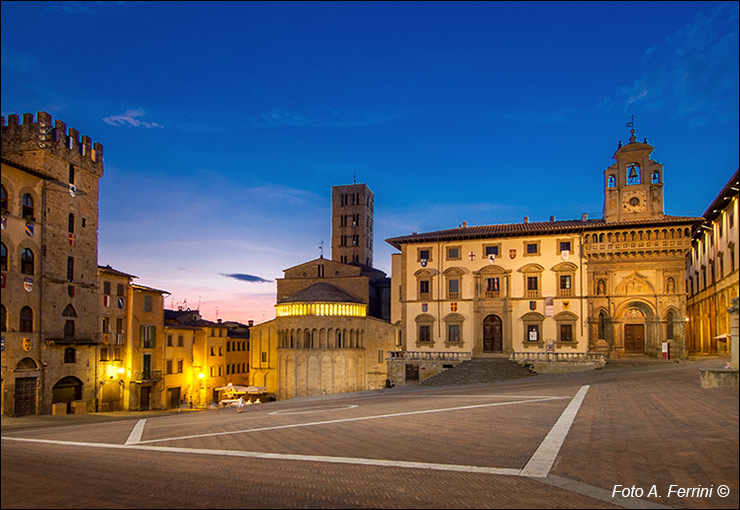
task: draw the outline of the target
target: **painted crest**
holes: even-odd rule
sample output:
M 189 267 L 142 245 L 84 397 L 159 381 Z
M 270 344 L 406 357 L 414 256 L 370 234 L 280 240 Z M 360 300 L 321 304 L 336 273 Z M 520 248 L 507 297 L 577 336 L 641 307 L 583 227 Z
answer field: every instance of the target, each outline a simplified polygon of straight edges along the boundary
M 23 338 L 23 341 L 22 346 L 23 350 L 27 352 L 31 351 L 32 347 L 32 340 L 29 338 Z
M 103 298 L 103 304 L 105 307 L 109 307 L 110 301 L 110 296 L 108 295 L 104 295 Z
M 474 261 L 476 257 L 476 255 L 474 251 L 470 251 L 468 256 L 469 256 L 470 261 Z
M 122 309 L 124 305 L 124 298 L 122 297 L 118 297 L 117 300 L 117 305 L 119 309 Z
M 24 283 L 23 281 L 24 288 L 28 293 L 32 292 L 33 288 L 33 280 L 30 278 L 24 278 Z
M 458 303 L 454 302 L 450 304 L 450 308 L 452 312 L 456 312 L 457 310 L 457 304 Z
M 489 264 L 494 264 L 495 262 L 495 254 L 491 254 L 489 255 L 488 256 L 488 260 Z
M 0 217 L 0 228 L 3 230 L 5 230 L 7 225 L 7 217 L 4 215 Z
M 569 257 L 570 251 L 568 250 L 565 250 L 561 251 L 561 257 L 563 261 L 567 261 Z
M 26 234 L 30 237 L 34 237 L 34 232 L 35 226 L 33 223 L 27 222 L 25 225 L 25 230 Z
M 570 301 L 563 301 L 563 306 L 564 310 L 568 310 L 570 305 Z
M 72 285 L 68 285 L 68 293 L 69 297 L 74 297 L 75 293 L 75 287 Z
M 3 272 L 0 276 L 0 286 L 1 288 L 5 288 L 6 286 L 6 274 L 4 273 Z
M 426 313 L 428 310 L 428 304 L 423 302 L 421 306 L 422 312 Z
M 530 310 L 536 310 L 536 301 L 531 301 L 530 300 L 529 305 Z
M 422 267 L 426 267 L 428 262 L 428 259 L 421 259 L 420 262 Z
M 75 243 L 75 238 L 76 240 L 75 234 L 71 233 L 68 236 L 69 242 L 71 247 L 74 247 Z
M 69 184 L 69 194 L 73 197 L 75 197 L 77 192 L 76 187 L 75 185 L 71 184 Z
M 514 259 L 516 256 L 516 249 L 512 249 L 510 250 L 509 251 L 509 255 L 511 259 Z

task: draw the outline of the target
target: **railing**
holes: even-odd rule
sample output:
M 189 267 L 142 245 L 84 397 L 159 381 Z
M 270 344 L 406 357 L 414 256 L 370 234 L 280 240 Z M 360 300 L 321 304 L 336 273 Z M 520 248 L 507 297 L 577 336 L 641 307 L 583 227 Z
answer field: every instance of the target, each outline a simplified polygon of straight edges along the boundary
M 471 359 L 471 352 L 451 352 L 429 351 L 389 351 L 387 354 L 387 360 L 422 360 L 445 361 L 463 361 Z
M 605 361 L 603 353 L 578 353 L 556 352 L 515 352 L 510 355 L 510 359 L 517 362 L 564 361 L 594 361 L 603 362 Z
M 431 296 L 432 295 L 428 292 L 420 292 L 419 295 L 419 300 L 430 300 Z
M 559 289 L 559 297 L 571 297 L 572 293 L 572 290 L 570 289 L 561 289 L 563 288 Z
M 143 371 L 135 372 L 135 380 L 146 381 L 158 381 L 162 379 L 162 371 L 151 371 L 147 372 Z
M 448 299 L 451 300 L 455 300 L 459 299 L 459 292 L 448 292 Z
M 528 289 L 526 295 L 527 298 L 538 298 L 539 296 L 539 291 L 537 290 L 532 290 Z
M 484 294 L 485 298 L 499 298 L 500 296 L 500 291 L 494 290 L 492 291 L 485 291 Z

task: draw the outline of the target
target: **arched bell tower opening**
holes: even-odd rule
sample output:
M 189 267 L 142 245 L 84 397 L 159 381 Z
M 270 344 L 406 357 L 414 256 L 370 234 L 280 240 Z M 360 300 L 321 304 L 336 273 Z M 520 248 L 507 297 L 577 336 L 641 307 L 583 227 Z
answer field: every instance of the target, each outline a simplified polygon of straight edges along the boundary
M 603 211 L 604 219 L 608 222 L 628 220 L 656 218 L 664 215 L 663 202 L 663 165 L 649 158 L 655 147 L 648 144 L 646 138 L 643 143 L 636 140 L 634 128 L 628 142 L 624 147 L 619 142 L 619 147 L 613 157 L 617 162 L 604 171 L 604 202 Z

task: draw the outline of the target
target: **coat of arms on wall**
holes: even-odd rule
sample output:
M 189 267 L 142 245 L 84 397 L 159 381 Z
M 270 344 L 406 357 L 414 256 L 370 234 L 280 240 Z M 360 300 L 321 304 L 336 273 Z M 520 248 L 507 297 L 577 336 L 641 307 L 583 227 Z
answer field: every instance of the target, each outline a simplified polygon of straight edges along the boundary
M 510 249 L 509 251 L 509 255 L 511 259 L 514 259 L 516 256 L 516 249 Z

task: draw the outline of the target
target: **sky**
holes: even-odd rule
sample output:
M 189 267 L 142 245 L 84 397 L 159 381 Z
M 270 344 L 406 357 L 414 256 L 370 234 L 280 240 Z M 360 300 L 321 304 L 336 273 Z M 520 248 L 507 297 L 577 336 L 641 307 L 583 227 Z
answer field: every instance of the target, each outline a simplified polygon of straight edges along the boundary
M 100 182 L 99 263 L 138 276 L 137 283 L 167 290 L 166 307 L 198 307 L 205 318 L 259 323 L 273 318 L 277 281 L 286 269 L 320 256 L 331 257 L 331 186 L 365 182 L 375 195 L 374 266 L 390 274 L 392 248 L 384 239 L 412 233 L 475 225 L 570 219 L 602 217 L 604 170 L 611 165 L 620 140 L 627 143 L 632 114 L 637 137 L 656 147 L 651 157 L 664 165 L 665 214 L 700 217 L 738 167 L 738 2 L 20 2 L 1 2 L 1 115 L 47 112 L 104 146 L 105 170 Z

